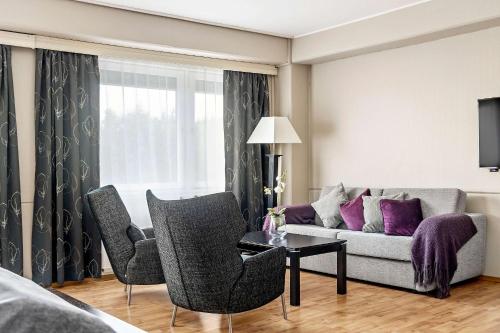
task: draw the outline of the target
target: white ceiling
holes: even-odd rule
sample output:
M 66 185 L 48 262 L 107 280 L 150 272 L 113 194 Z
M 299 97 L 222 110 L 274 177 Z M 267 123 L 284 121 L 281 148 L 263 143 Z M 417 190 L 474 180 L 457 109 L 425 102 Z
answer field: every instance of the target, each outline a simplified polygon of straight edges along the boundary
M 286 37 L 296 37 L 304 35 L 375 16 L 431 0 L 76 0 L 79 1 L 178 18 L 199 22 Z

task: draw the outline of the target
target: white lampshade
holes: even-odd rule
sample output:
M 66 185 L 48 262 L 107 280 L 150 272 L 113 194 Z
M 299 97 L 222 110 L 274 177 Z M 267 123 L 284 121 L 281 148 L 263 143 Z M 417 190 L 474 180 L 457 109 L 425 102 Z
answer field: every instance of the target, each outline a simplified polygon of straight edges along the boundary
M 301 143 L 301 141 L 295 130 L 287 117 L 262 117 L 247 142 L 249 144 L 266 144 L 289 143 Z

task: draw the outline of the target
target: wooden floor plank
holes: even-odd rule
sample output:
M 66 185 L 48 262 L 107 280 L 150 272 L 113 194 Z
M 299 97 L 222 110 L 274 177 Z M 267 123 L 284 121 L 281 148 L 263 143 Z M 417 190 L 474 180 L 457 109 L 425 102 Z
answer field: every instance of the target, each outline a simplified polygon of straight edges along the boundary
M 301 281 L 302 289 L 301 307 L 286 306 L 289 312 L 287 322 L 282 318 L 280 300 L 278 299 L 260 309 L 233 316 L 233 324 L 234 332 L 400 332 L 422 332 L 431 333 L 454 332 L 500 332 L 500 283 L 484 280 L 476 280 L 454 287 L 450 298 L 442 300 L 406 291 L 352 281 L 348 281 L 348 295 L 336 295 L 336 278 L 302 271 Z M 172 308 L 165 286 L 134 286 L 131 306 L 127 307 L 127 296 L 123 289 L 123 285 L 116 280 L 88 280 L 80 284 L 74 284 L 58 289 L 69 295 L 145 330 L 154 333 L 165 332 L 180 333 L 201 332 L 214 333 L 227 331 L 227 322 L 224 316 L 200 313 L 179 309 L 177 316 L 177 327 L 169 328 Z

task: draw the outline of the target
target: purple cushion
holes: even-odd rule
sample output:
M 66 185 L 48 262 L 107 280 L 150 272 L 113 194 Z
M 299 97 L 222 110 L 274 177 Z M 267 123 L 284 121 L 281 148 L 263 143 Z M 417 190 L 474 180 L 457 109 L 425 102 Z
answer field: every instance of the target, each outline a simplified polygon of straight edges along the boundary
M 300 205 L 295 205 L 285 206 L 286 208 L 285 214 L 286 218 L 286 224 L 314 224 L 315 218 L 315 211 L 310 204 L 302 204 Z M 267 215 L 264 222 L 263 230 L 266 231 L 269 229 L 270 221 L 270 217 L 271 216 Z
M 408 236 L 412 236 L 419 225 L 423 221 L 420 199 L 415 198 L 408 200 L 402 200 L 382 199 L 380 202 L 380 206 L 384 223 L 385 234 L 389 235 Z
M 357 197 L 345 203 L 340 206 L 340 213 L 344 222 L 349 230 L 361 231 L 364 224 L 365 223 L 363 211 L 363 196 L 370 196 L 370 191 L 371 190 L 367 189 Z

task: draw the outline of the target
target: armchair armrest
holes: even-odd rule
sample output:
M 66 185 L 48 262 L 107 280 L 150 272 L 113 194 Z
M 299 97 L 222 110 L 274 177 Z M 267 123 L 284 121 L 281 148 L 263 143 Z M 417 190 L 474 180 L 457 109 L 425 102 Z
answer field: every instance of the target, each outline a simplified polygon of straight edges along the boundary
M 149 228 L 143 228 L 142 230 L 144 233 L 147 239 L 155 238 L 154 229 L 151 227 L 147 227 Z
M 239 279 L 235 284 L 231 293 L 228 309 L 232 314 L 257 308 L 269 302 L 284 293 L 284 289 L 286 265 L 286 250 L 283 246 L 277 248 L 271 249 L 248 258 L 243 263 L 243 270 Z
M 278 247 L 257 254 L 253 256 L 247 258 L 244 262 L 243 271 L 240 281 L 246 279 L 259 279 L 264 275 L 272 274 L 276 276 L 280 274 L 285 274 L 286 266 L 286 249 L 283 247 Z
M 158 250 L 158 249 L 156 245 L 156 239 L 154 238 L 149 238 L 151 239 L 141 240 L 136 242 L 135 245 L 135 255 L 134 257 L 158 256 L 159 259 Z
M 127 265 L 127 279 L 129 284 L 151 284 L 164 282 L 164 276 L 155 237 L 150 239 L 142 240 L 135 242 L 135 254 L 130 260 Z

